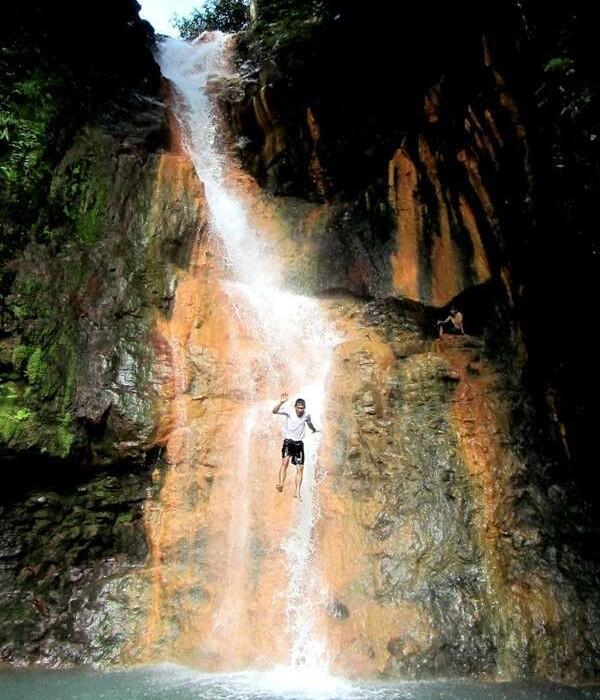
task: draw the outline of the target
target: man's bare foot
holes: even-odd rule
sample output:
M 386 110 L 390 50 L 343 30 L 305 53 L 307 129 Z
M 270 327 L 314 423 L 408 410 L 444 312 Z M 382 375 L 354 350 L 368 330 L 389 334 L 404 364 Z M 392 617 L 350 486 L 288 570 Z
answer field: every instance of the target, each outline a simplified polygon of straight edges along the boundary
M 282 492 L 283 490 L 283 486 L 278 484 L 275 487 L 278 492 Z

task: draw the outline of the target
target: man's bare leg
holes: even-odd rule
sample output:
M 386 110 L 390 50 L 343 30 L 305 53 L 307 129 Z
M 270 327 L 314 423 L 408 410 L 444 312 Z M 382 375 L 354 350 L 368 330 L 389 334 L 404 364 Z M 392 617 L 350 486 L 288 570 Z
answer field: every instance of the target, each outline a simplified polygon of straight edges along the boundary
M 300 489 L 302 484 L 303 476 L 303 466 L 299 465 L 297 467 L 295 479 L 295 490 L 294 497 L 302 500 L 300 493 Z
M 287 473 L 290 457 L 285 457 L 287 458 L 283 458 L 279 472 L 278 481 L 276 488 L 279 492 L 282 492 Z

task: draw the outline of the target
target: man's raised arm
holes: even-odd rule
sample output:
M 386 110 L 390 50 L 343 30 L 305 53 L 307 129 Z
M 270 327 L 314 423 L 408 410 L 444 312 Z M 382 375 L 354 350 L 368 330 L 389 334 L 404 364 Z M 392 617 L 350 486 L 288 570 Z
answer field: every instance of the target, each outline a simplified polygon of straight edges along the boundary
M 287 401 L 288 397 L 288 393 L 284 392 L 281 396 L 281 400 L 280 402 L 276 404 L 272 411 L 273 414 L 277 414 L 280 410 L 283 404 Z

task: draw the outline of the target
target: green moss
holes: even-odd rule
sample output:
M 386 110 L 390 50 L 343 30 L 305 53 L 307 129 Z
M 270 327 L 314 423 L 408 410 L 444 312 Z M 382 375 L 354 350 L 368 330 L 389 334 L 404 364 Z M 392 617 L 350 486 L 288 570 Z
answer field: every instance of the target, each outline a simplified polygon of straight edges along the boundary
M 0 401 L 6 400 L 9 401 L 13 401 L 19 398 L 19 394 L 15 387 L 15 384 L 12 382 L 6 382 L 4 383 L 0 383 Z
M 37 346 L 29 356 L 26 368 L 26 376 L 31 384 L 35 384 L 39 383 L 47 369 L 42 358 L 42 349 Z
M 77 436 L 70 410 L 75 384 L 75 355 L 73 349 L 62 336 L 59 343 L 49 345 L 45 350 L 39 346 L 18 346 L 13 353 L 13 360 L 21 375 L 23 380 L 0 383 L 0 439 L 16 449 L 36 447 L 43 453 L 64 458 L 69 455 Z
M 31 348 L 27 346 L 23 345 L 19 345 L 14 348 L 12 355 L 12 363 L 16 370 L 18 371 L 22 369 L 23 365 L 29 357 L 31 353 Z
M 56 430 L 56 450 L 57 456 L 63 458 L 69 455 L 76 436 L 74 432 L 71 429 L 71 417 L 69 413 L 65 413 L 61 418 Z
M 24 404 L 23 391 L 16 383 L 3 384 L 0 393 L 0 437 L 5 444 L 16 443 L 25 447 L 29 447 L 35 444 L 39 430 L 35 413 Z
M 19 408 L 14 415 L 14 421 L 20 422 L 28 420 L 32 416 L 31 411 L 27 408 Z
M 54 180 L 51 192 L 51 205 L 56 215 L 63 216 L 67 229 L 61 229 L 62 237 L 66 235 L 85 247 L 91 246 L 97 239 L 104 223 L 114 185 L 110 159 L 97 158 L 97 153 L 103 153 L 107 146 L 105 138 L 97 130 L 89 128 L 77 147 L 76 159 Z M 54 234 L 52 230 L 45 229 L 42 234 L 46 240 L 51 239 Z

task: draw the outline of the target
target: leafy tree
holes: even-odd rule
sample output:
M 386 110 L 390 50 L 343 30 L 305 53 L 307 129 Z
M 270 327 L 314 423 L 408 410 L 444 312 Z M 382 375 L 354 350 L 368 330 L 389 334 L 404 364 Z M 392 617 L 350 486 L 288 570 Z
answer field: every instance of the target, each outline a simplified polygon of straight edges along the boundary
M 187 39 L 193 39 L 204 31 L 212 31 L 217 30 L 225 32 L 236 32 L 247 28 L 249 24 L 249 0 L 207 0 L 201 8 L 195 8 L 189 17 L 180 17 L 175 15 L 171 21 L 174 27 L 178 29 L 182 38 Z

